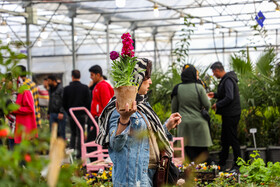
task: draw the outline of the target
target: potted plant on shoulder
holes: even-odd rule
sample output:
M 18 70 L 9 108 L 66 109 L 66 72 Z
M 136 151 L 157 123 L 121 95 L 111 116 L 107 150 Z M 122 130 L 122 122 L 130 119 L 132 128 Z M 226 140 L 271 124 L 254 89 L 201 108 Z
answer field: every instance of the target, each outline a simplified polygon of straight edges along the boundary
M 138 72 L 133 70 L 137 62 L 137 57 L 134 56 L 134 48 L 132 44 L 133 42 L 129 33 L 125 33 L 121 36 L 123 45 L 121 54 L 120 56 L 118 52 L 114 51 L 110 52 L 110 57 L 113 62 L 112 65 L 111 75 L 113 79 L 114 83 L 114 90 L 118 105 L 120 110 L 125 110 L 127 102 L 129 104 L 128 108 L 131 109 L 133 101 L 135 101 L 136 96 L 138 89 L 138 83 L 134 81 L 134 75 Z

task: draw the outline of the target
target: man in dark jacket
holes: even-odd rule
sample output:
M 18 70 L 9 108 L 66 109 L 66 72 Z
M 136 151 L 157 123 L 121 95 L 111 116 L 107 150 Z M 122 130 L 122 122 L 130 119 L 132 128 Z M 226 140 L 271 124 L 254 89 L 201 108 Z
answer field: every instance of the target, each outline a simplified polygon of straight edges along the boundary
M 57 80 L 55 76 L 51 75 L 49 76 L 48 77 L 48 85 L 50 86 L 49 93 L 49 102 L 48 115 L 50 122 L 50 130 L 52 129 L 52 125 L 54 122 L 58 123 L 58 136 L 63 138 L 64 140 L 65 138 L 65 131 L 66 119 L 66 115 L 65 111 L 63 107 L 63 88 L 61 84 L 57 82 Z
M 72 107 L 86 107 L 89 111 L 90 109 L 90 102 L 91 104 L 90 94 L 88 86 L 81 83 L 80 80 L 80 71 L 78 70 L 72 70 L 72 82 L 70 82 L 70 85 L 65 87 L 64 89 L 63 102 L 64 108 L 68 114 L 69 115 L 70 123 L 71 134 L 70 143 L 70 148 L 75 150 L 76 146 L 76 138 L 78 138 L 77 143 L 77 158 L 81 158 L 81 143 L 80 130 L 71 116 L 68 110 Z M 84 130 L 85 122 L 85 113 L 82 111 L 75 111 L 74 113 Z
M 232 146 L 234 157 L 234 164 L 231 169 L 231 171 L 237 170 L 239 169 L 236 163 L 237 158 L 241 156 L 239 141 L 237 137 L 237 128 L 240 118 L 241 111 L 239 91 L 237 82 L 238 82 L 237 76 L 233 71 L 226 73 L 221 62 L 215 62 L 210 68 L 212 69 L 213 73 L 216 78 L 221 79 L 219 84 L 217 93 L 210 92 L 208 95 L 211 98 L 216 98 L 217 102 L 211 108 L 216 109 L 216 113 L 222 115 L 222 127 L 221 140 L 222 150 L 220 156 L 219 164 L 223 170 L 225 169 L 226 161 L 228 157 L 229 150 L 229 146 Z

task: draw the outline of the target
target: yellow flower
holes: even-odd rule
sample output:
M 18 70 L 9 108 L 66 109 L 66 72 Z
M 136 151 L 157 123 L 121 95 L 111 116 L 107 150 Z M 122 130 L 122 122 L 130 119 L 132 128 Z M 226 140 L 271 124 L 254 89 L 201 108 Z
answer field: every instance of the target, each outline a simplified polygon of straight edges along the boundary
M 205 170 L 208 168 L 205 166 L 202 168 Z

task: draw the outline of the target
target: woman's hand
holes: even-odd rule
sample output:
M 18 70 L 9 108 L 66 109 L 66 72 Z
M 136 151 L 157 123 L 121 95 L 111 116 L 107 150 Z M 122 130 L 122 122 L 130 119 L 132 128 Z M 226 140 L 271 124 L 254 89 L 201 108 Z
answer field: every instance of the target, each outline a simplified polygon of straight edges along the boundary
M 168 130 L 169 131 L 174 128 L 181 123 L 181 118 L 182 118 L 180 114 L 178 112 L 176 113 L 171 114 L 171 115 L 166 125 L 166 126 Z
M 121 111 L 119 109 L 117 101 L 116 102 L 116 107 L 117 111 L 120 115 L 119 122 L 122 124 L 129 124 L 130 116 L 137 111 L 137 108 L 136 101 L 133 102 L 133 105 L 131 110 L 128 109 L 128 102 L 126 105 L 126 109 Z M 116 135 L 118 135 L 122 133 L 126 128 L 129 125 L 119 125 L 118 123 L 118 129 L 117 127 Z
M 130 120 L 130 116 L 137 111 L 137 108 L 136 101 L 133 101 L 132 108 L 131 110 L 128 109 L 128 105 L 129 106 L 127 102 L 126 107 L 127 108 L 123 111 L 124 110 L 120 111 L 119 109 L 117 101 L 116 102 L 116 107 L 117 111 L 120 115 L 120 122 L 124 124 L 128 122 Z

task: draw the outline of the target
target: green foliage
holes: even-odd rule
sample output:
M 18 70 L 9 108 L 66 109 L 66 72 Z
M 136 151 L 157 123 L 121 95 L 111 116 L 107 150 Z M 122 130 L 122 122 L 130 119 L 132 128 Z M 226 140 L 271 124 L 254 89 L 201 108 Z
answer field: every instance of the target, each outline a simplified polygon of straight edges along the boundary
M 17 109 L 18 108 L 16 105 L 12 104 L 9 105 L 9 101 L 11 100 L 12 94 L 12 93 L 17 92 L 16 91 L 21 93 L 22 90 L 23 92 L 24 87 L 18 90 L 16 82 L 16 81 L 13 80 L 19 76 L 21 72 L 19 68 L 15 68 L 20 61 L 21 60 L 26 58 L 26 55 L 19 53 L 17 53 L 11 50 L 10 45 L 3 45 L 1 41 L 0 42 L 0 66 L 2 67 L 2 71 L 0 74 L 0 109 L 4 114 L 8 114 L 8 113 Z
M 278 63 L 276 57 L 274 49 L 268 49 L 261 55 L 256 63 L 255 67 L 252 68 L 252 64 L 249 55 L 249 51 L 246 52 L 242 51 L 241 54 L 235 54 L 231 56 L 231 65 L 234 70 L 237 74 L 239 79 L 239 89 L 243 108 L 248 108 L 252 106 L 279 106 L 280 102 L 275 99 L 279 97 L 280 86 L 279 88 L 279 80 L 276 70 L 278 68 L 274 68 Z
M 185 63 L 187 58 L 189 55 L 189 48 L 190 44 L 191 36 L 192 35 L 194 31 L 193 29 L 195 26 L 195 24 L 190 21 L 193 19 L 191 16 L 187 16 L 185 17 L 184 18 L 184 26 L 185 26 L 182 30 L 182 34 L 179 36 L 183 38 L 177 43 L 176 44 L 176 48 L 173 52 L 176 57 L 176 61 L 181 65 Z
M 111 74 L 112 77 L 116 88 L 122 86 L 138 86 L 138 84 L 134 82 L 134 75 L 138 72 L 133 72 L 135 66 L 137 62 L 137 57 L 122 56 L 121 55 L 119 60 L 113 60 Z
M 280 186 L 280 163 L 278 162 L 277 162 L 273 164 L 272 162 L 268 162 L 266 167 L 266 165 L 262 158 L 258 158 L 260 156 L 257 151 L 254 151 L 254 154 L 249 155 L 254 159 L 246 162 L 241 158 L 238 159 L 238 165 L 241 166 L 240 169 L 240 175 L 241 173 L 240 179 L 242 183 L 243 183 L 258 185 Z
M 173 89 L 175 85 L 181 82 L 179 71 L 176 67 L 174 63 L 173 65 L 169 67 L 168 71 L 166 73 L 160 72 L 154 72 L 151 77 L 153 83 L 150 87 L 151 93 L 149 93 L 149 102 L 159 117 L 162 122 L 163 122 L 167 119 L 168 119 L 171 113 L 171 94 Z
M 241 77 L 248 75 L 248 73 L 252 73 L 253 72 L 253 68 L 252 63 L 249 57 L 248 48 L 247 49 L 247 53 L 244 52 L 246 51 L 241 51 L 241 55 L 234 54 L 230 56 L 230 63 L 233 68 L 237 74 Z
M 1 185 L 9 187 L 20 186 L 25 186 L 34 187 L 39 185 L 42 186 L 48 186 L 46 179 L 41 175 L 41 171 L 47 168 L 49 162 L 49 158 L 46 154 L 49 149 L 50 136 L 49 129 L 50 128 L 46 127 L 38 130 L 39 137 L 31 140 L 24 140 L 19 144 L 14 147 L 14 150 L 9 150 L 5 144 L 7 140 L 2 138 L 4 145 L 0 146 L 1 161 L 0 164 L 0 175 Z M 82 175 L 80 163 L 76 163 L 69 165 L 63 165 L 60 172 L 58 181 L 57 186 L 61 187 L 70 186 L 87 186 L 86 181 L 81 179 Z
M 221 136 L 221 132 L 222 120 L 220 115 L 216 115 L 214 110 L 210 109 L 209 112 L 211 120 L 210 123 L 211 123 L 210 127 L 210 131 L 213 144 L 210 148 L 209 146 L 209 151 L 216 151 L 221 150 L 220 141 Z

